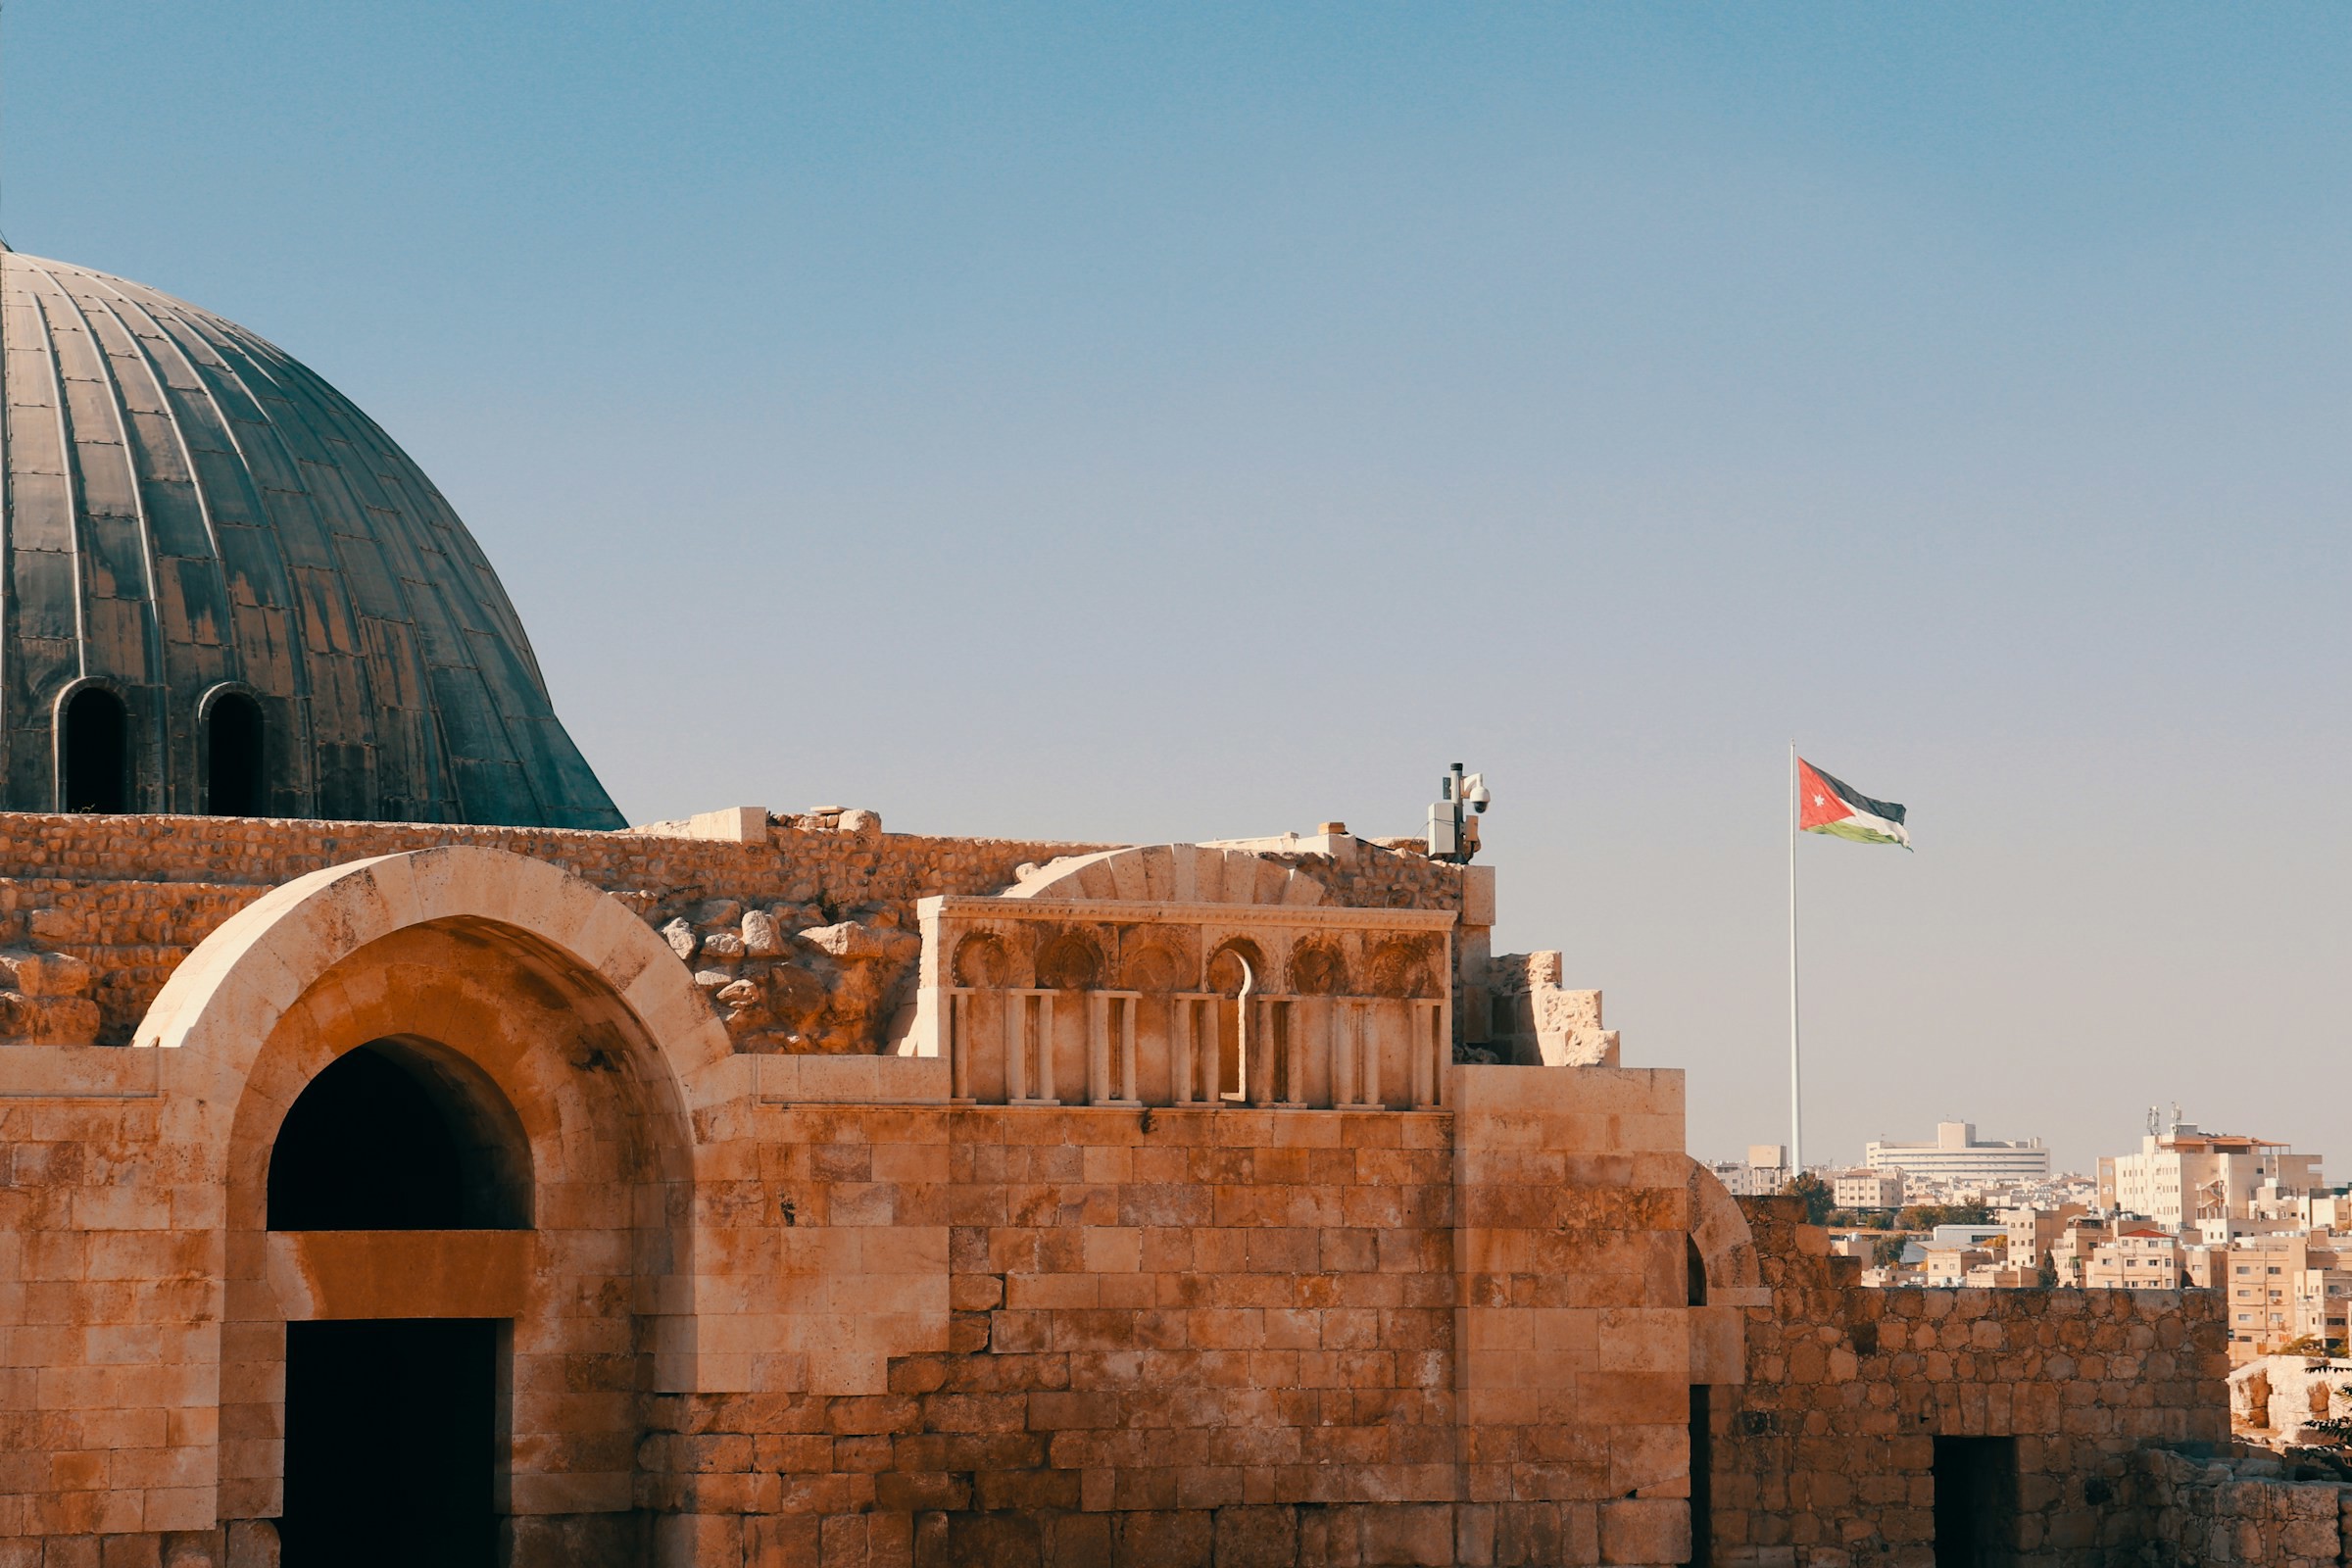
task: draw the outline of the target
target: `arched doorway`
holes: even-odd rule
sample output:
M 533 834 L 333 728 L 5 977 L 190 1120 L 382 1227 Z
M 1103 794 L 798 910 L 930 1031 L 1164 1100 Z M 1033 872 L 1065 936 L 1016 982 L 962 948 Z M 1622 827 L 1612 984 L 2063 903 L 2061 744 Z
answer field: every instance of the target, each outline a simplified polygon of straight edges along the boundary
M 132 794 L 129 761 L 128 710 L 121 697 L 101 685 L 84 685 L 66 700 L 60 717 L 60 809 L 71 812 L 119 813 L 128 810 Z
M 134 1047 L 159 1049 L 177 1104 L 193 1111 L 188 1153 L 220 1182 L 219 1445 L 214 1516 L 267 1543 L 285 1512 L 287 1346 L 310 1325 L 390 1318 L 490 1319 L 510 1325 L 499 1351 L 505 1386 L 494 1431 L 505 1438 L 499 1549 L 510 1562 L 690 1562 L 642 1505 L 648 1435 L 663 1425 L 657 1402 L 675 1395 L 761 1389 L 764 1367 L 705 1352 L 701 1141 L 687 1109 L 689 1085 L 722 1083 L 740 1058 L 685 967 L 643 918 L 592 886 L 541 860 L 474 847 L 444 847 L 327 867 L 275 889 L 225 921 L 172 974 L 134 1034 Z M 290 1110 L 336 1062 L 365 1048 L 387 1055 L 429 1095 L 448 1095 L 440 1073 L 456 1072 L 459 1146 L 468 1108 L 510 1106 L 528 1153 L 528 1212 L 489 1220 L 532 1229 L 270 1230 L 270 1172 Z
M 487 1568 L 498 1560 L 511 1394 L 512 1319 L 435 1315 L 336 1318 L 289 1323 L 286 1329 L 283 1507 L 279 1527 L 285 1568 L 429 1563 Z M 271 1148 L 267 1184 L 268 1228 L 272 1232 L 342 1233 L 517 1230 L 528 1226 L 532 1192 L 530 1152 L 518 1120 L 494 1082 L 462 1055 L 416 1038 L 388 1038 L 346 1052 L 315 1076 L 287 1111 Z M 341 1238 L 344 1250 L 392 1267 L 418 1265 L 434 1243 L 408 1248 Z M 427 1313 L 442 1304 L 420 1290 L 408 1302 Z
M 221 816 L 258 816 L 266 813 L 266 781 L 263 715 L 259 704 L 249 695 L 234 690 L 220 693 L 207 705 L 204 715 L 205 808 L 207 814 Z

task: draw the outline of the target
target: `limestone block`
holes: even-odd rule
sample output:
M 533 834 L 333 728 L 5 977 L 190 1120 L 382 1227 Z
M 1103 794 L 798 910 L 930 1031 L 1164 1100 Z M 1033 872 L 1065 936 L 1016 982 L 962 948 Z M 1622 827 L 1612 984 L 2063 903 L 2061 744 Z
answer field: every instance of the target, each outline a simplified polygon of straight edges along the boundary
M 455 1316 L 516 1317 L 524 1311 L 539 1232 L 487 1230 L 405 1231 L 269 1233 L 268 1272 L 281 1314 L 292 1319 L 356 1319 Z
M 795 933 L 800 940 L 837 958 L 850 960 L 902 959 L 911 957 L 919 948 L 919 939 L 910 933 L 883 930 L 854 921 L 805 929 Z
M 0 952 L 0 989 L 12 990 L 33 999 L 83 997 L 90 993 L 93 976 L 91 966 L 83 960 L 65 954 L 21 950 Z
M 1494 866 L 1468 865 L 1461 868 L 1461 917 L 1464 925 L 1475 927 L 1492 927 L 1496 921 L 1496 879 Z
M 1601 1502 L 1599 1506 L 1600 1562 L 1627 1565 L 1684 1563 L 1690 1558 L 1690 1524 L 1689 1503 L 1676 1499 L 1625 1498 Z
M 207 1530 L 180 1534 L 168 1538 L 163 1549 L 161 1568 L 221 1568 L 220 1547 L 221 1544 L 219 1532 Z
M 737 807 L 694 814 L 684 823 L 684 836 L 695 839 L 743 843 L 766 843 L 769 838 L 769 812 L 761 807 Z
M 266 1519 L 229 1521 L 226 1533 L 226 1568 L 278 1568 L 280 1557 L 279 1540 L 274 1524 Z
M 756 1058 L 759 1099 L 767 1103 L 909 1104 L 945 1104 L 951 1097 L 950 1062 L 938 1056 L 863 1056 L 765 1055 Z
M 0 990 L 0 1044 L 62 1047 L 88 1047 L 96 1044 L 101 1018 L 98 1004 L 78 996 L 29 995 Z
M 754 908 L 744 913 L 740 936 L 744 955 L 755 957 L 772 957 L 782 951 L 783 938 L 773 915 L 766 910 Z
M 1711 1304 L 1688 1308 L 1690 1339 L 1690 1378 L 1693 1384 L 1736 1385 L 1746 1381 L 1745 1341 L 1745 1313 L 1743 1304 Z

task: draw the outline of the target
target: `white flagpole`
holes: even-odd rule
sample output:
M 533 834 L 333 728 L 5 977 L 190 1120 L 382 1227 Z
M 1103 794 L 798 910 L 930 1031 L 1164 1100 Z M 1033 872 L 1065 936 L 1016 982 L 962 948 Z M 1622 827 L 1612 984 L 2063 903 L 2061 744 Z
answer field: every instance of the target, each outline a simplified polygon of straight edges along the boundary
M 1788 905 L 1788 974 L 1791 1116 L 1790 1178 L 1802 1173 L 1801 1141 L 1802 1137 L 1798 994 L 1798 951 L 1796 858 L 1797 824 L 1801 817 L 1798 796 L 1797 751 L 1793 739 L 1789 744 Z

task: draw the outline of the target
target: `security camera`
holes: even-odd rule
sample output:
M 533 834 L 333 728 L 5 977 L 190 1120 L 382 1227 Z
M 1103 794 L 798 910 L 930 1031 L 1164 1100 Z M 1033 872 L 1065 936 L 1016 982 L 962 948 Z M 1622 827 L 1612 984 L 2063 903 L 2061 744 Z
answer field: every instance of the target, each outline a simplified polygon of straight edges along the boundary
M 1462 798 L 1476 812 L 1485 813 L 1491 802 L 1491 794 L 1484 785 L 1482 774 L 1473 774 L 1465 781 L 1466 785 Z

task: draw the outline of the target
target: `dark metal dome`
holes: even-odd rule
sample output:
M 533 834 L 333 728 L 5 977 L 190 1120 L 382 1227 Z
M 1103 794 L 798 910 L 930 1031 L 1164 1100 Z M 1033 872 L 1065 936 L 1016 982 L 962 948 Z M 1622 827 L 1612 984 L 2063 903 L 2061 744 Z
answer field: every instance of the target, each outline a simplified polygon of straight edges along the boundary
M 433 484 L 379 427 L 305 367 L 238 325 L 118 276 L 13 253 L 0 253 L 0 393 L 4 393 L 4 554 L 0 568 L 0 805 L 19 810 L 106 809 L 611 828 L 623 820 L 556 716 L 520 622 L 481 550 Z

